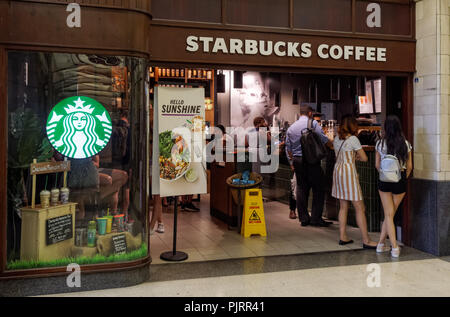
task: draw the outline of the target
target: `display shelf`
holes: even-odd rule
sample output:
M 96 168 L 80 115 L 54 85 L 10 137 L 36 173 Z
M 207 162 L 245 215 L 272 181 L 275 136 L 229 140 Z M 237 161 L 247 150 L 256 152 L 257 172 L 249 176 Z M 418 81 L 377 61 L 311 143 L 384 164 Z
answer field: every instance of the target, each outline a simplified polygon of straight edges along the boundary
M 189 80 L 197 80 L 206 81 L 210 81 L 213 79 L 203 78 L 190 78 L 188 77 Z
M 152 88 L 158 86 L 163 87 L 175 87 L 186 88 L 203 87 L 205 90 L 205 104 L 208 99 L 212 100 L 208 103 L 212 105 L 212 109 L 206 109 L 206 116 L 205 120 L 210 122 L 211 125 L 214 125 L 214 107 L 215 101 L 214 95 L 215 91 L 214 70 L 210 69 L 192 68 L 171 68 L 149 67 Z M 150 94 L 153 99 L 154 94 L 153 89 L 151 89 Z M 176 76 L 177 72 L 176 70 L 182 76 Z M 174 69 L 175 76 L 172 76 Z M 201 76 L 197 77 L 198 75 L 200 72 Z
M 158 78 L 165 79 L 185 79 L 185 77 L 178 77 L 174 76 L 176 77 L 168 76 L 158 76 Z

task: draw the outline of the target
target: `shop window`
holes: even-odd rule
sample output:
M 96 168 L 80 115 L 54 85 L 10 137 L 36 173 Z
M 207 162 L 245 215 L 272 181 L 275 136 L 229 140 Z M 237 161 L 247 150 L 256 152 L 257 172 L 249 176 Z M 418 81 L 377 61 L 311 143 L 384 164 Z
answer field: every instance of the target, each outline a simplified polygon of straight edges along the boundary
M 7 227 L 8 257 L 7 270 L 43 267 L 64 266 L 70 263 L 93 264 L 108 262 L 129 261 L 148 256 L 148 249 L 145 229 L 147 206 L 146 198 L 147 188 L 146 162 L 147 158 L 147 129 L 145 87 L 146 62 L 142 59 L 129 57 L 28 52 L 9 52 L 8 57 L 8 209 Z M 29 175 L 34 160 L 40 163 L 37 175 Z M 56 169 L 67 165 L 70 161 L 70 168 L 64 171 Z

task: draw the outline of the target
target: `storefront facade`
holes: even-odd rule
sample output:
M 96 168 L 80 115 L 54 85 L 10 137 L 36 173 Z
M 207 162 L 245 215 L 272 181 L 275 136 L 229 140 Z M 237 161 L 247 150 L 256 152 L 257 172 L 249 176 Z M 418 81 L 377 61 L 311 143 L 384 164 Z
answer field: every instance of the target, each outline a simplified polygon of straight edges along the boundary
M 21 136 L 23 118 L 41 123 L 31 129 L 33 135 L 45 134 L 45 125 L 52 110 L 61 100 L 81 95 L 94 99 L 104 106 L 113 120 L 121 118 L 122 110 L 127 110 L 132 125 L 130 162 L 126 170 L 134 185 L 127 187 L 135 221 L 140 223 L 142 243 L 147 243 L 147 213 L 149 202 L 149 160 L 151 131 L 147 88 L 148 65 L 181 69 L 193 68 L 245 70 L 249 71 L 364 77 L 380 77 L 392 93 L 384 91 L 383 113 L 400 114 L 406 138 L 414 144 L 414 172 L 402 212 L 402 240 L 405 244 L 436 255 L 449 255 L 448 200 L 446 196 L 450 172 L 448 161 L 449 150 L 447 97 L 448 77 L 446 44 L 448 40 L 445 25 L 449 10 L 445 1 L 431 0 L 416 1 L 404 0 L 369 1 L 357 0 L 323 0 L 311 2 L 296 0 L 270 1 L 190 0 L 188 7 L 184 1 L 113 1 L 98 5 L 85 0 L 80 3 L 81 20 L 75 15 L 77 8 L 60 1 L 12 1 L 0 3 L 0 28 L 8 31 L 0 33 L 0 108 L 3 128 L 0 132 L 0 199 L 1 256 L 0 267 L 1 290 L 25 283 L 27 277 L 60 278 L 62 286 L 51 291 L 68 292 L 65 280 L 68 274 L 65 266 L 11 269 L 11 263 L 20 259 L 20 235 L 17 231 L 22 215 L 17 211 L 32 199 L 24 200 L 31 192 L 31 177 L 22 177 L 32 160 L 48 152 L 41 151 L 42 140 L 34 141 L 34 154 L 20 149 L 31 136 Z M 147 248 L 142 256 L 126 261 L 82 265 L 82 272 L 95 273 L 87 289 L 137 283 L 148 278 L 149 253 Z M 61 182 L 62 173 L 50 179 L 49 187 L 44 175 L 37 182 L 38 192 Z M 119 169 L 112 152 L 109 158 L 103 150 L 99 155 L 105 169 Z M 213 124 L 230 122 L 216 109 L 210 117 Z M 119 205 L 124 205 L 123 190 L 119 196 Z M 15 294 L 28 294 L 19 290 Z M 20 186 L 13 190 L 13 183 Z
M 414 141 L 413 118 L 413 85 L 416 59 L 415 26 L 415 4 L 411 1 L 321 1 L 310 3 L 303 1 L 280 1 L 275 5 L 268 1 L 208 1 L 191 2 L 188 8 L 176 2 L 152 1 L 153 16 L 151 38 L 152 65 L 173 68 L 182 67 L 193 68 L 198 67 L 239 71 L 272 74 L 283 74 L 281 81 L 287 82 L 292 74 L 304 74 L 326 78 L 345 76 L 365 78 L 381 78 L 383 83 L 383 103 L 379 118 L 382 123 L 385 114 L 396 114 L 400 116 L 406 137 Z M 406 200 L 402 212 L 402 240 L 407 246 L 411 244 L 410 200 Z M 230 114 L 224 114 L 215 102 L 215 124 L 230 125 Z M 295 115 L 295 104 L 281 95 L 290 110 L 285 116 L 289 117 L 290 124 Z M 216 192 L 223 193 L 227 186 L 223 184 Z M 226 199 L 221 198 L 217 205 L 226 205 Z M 217 94 L 218 102 L 226 98 Z M 347 102 L 354 104 L 350 97 Z M 212 183 L 212 193 L 216 186 Z
M 1 138 L 1 202 L 0 223 L 1 229 L 0 294 L 5 295 L 25 295 L 74 291 L 131 285 L 148 280 L 150 259 L 148 248 L 147 219 L 149 186 L 148 179 L 148 92 L 146 80 L 149 55 L 150 7 L 147 1 L 118 1 L 94 4 L 90 1 L 71 3 L 56 1 L 1 1 L 0 6 L 0 22 L 2 31 L 0 35 L 1 81 L 0 88 L 2 121 Z M 75 277 L 68 283 L 67 275 L 82 273 L 81 289 Z M 46 196 L 52 189 L 55 193 L 49 204 Z M 63 193 L 69 192 L 69 199 L 58 195 L 59 188 Z

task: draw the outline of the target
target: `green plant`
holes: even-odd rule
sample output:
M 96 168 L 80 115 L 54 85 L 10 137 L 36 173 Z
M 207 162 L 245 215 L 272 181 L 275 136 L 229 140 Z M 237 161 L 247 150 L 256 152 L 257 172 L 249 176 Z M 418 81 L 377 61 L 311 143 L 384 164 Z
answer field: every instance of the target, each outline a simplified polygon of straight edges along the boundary
M 41 123 L 42 119 L 29 108 L 19 109 L 11 114 L 9 146 L 10 146 L 10 150 L 8 152 L 8 168 L 20 168 L 27 169 L 35 157 L 39 161 L 48 161 L 53 154 L 53 150 L 45 135 L 46 135 L 44 129 L 45 125 Z
M 123 254 L 114 255 L 108 256 L 103 256 L 98 254 L 93 257 L 80 257 L 76 258 L 70 257 L 49 261 L 20 260 L 12 261 L 7 264 L 7 270 L 29 269 L 40 268 L 57 267 L 62 266 L 66 266 L 71 263 L 76 263 L 80 265 L 98 264 L 102 263 L 121 262 L 132 261 L 138 259 L 143 258 L 147 256 L 148 252 L 147 244 L 143 243 L 139 249 Z

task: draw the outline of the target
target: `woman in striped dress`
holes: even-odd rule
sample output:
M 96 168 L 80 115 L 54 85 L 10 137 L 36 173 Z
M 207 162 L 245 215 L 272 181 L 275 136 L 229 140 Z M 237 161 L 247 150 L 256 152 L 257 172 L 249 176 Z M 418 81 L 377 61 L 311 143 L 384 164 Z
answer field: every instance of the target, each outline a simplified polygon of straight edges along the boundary
M 362 148 L 358 138 L 355 136 L 358 130 L 358 123 L 352 116 L 346 115 L 343 118 L 337 135 L 333 143 L 336 156 L 336 163 L 334 168 L 333 177 L 332 196 L 340 201 L 339 219 L 340 235 L 339 245 L 344 245 L 354 242 L 347 237 L 346 228 L 349 203 L 351 201 L 356 211 L 356 218 L 357 224 L 361 231 L 364 248 L 372 249 L 376 249 L 376 242 L 371 241 L 368 233 L 364 202 L 355 163 L 357 159 L 364 162 L 368 160 L 367 156 Z

